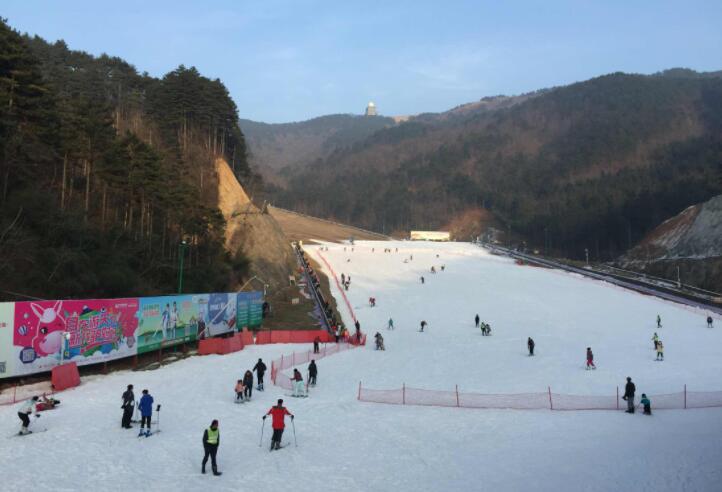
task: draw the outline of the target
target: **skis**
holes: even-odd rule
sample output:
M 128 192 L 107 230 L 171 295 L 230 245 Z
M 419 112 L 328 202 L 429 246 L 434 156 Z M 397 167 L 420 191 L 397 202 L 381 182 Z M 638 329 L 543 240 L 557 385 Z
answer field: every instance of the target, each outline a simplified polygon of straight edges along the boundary
M 284 448 L 290 445 L 290 442 L 286 442 L 279 445 L 281 446 L 277 447 L 279 448 L 271 447 L 270 451 L 279 450 Z
M 23 434 L 19 432 L 15 433 L 10 436 L 8 436 L 8 438 L 19 437 L 23 437 L 28 436 L 33 434 L 37 434 L 45 432 L 49 429 L 46 428 L 42 428 L 44 429 L 40 429 Z
M 310 395 L 301 395 L 286 394 L 284 395 L 288 397 L 299 398 L 306 398 Z

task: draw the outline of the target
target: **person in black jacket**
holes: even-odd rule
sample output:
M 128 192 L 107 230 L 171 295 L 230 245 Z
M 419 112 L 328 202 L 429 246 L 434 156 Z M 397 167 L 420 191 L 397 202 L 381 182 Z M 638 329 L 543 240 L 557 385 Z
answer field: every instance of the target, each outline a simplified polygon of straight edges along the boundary
M 252 395 L 253 379 L 253 373 L 247 370 L 244 375 L 243 379 L 244 389 L 244 399 L 250 401 Z
M 480 318 L 478 314 L 477 314 L 476 313 L 475 320 L 475 327 L 479 328 Z
M 218 476 L 222 474 L 219 470 L 218 472 L 216 458 L 220 441 L 220 437 L 218 427 L 218 420 L 213 420 L 209 428 L 207 428 L 204 432 L 202 441 L 204 449 L 204 457 L 202 463 L 202 473 L 205 474 L 205 467 L 210 456 L 211 460 L 213 475 Z
M 628 410 L 626 410 L 626 413 L 634 414 L 634 397 L 636 389 L 635 384 L 632 382 L 631 377 L 626 377 L 627 382 L 625 386 L 625 392 L 623 398 L 627 403 L 628 407 Z
M 133 412 L 135 407 L 135 403 L 133 389 L 133 384 L 127 386 L 127 390 L 122 394 L 122 404 L 123 414 L 121 423 L 122 427 L 127 429 L 132 428 L 131 423 Z
M 312 360 L 309 365 L 308 369 L 309 373 L 309 385 L 311 386 L 315 386 L 316 384 L 316 380 L 318 371 L 316 365 L 315 360 Z
M 257 371 L 257 376 L 258 384 L 257 389 L 260 391 L 264 391 L 264 384 L 263 379 L 266 369 L 267 371 L 267 366 L 263 362 L 261 358 L 259 358 L 257 364 L 253 367 L 253 371 Z
M 529 356 L 533 356 L 534 354 L 535 343 L 531 337 L 529 337 L 527 343 L 529 352 Z

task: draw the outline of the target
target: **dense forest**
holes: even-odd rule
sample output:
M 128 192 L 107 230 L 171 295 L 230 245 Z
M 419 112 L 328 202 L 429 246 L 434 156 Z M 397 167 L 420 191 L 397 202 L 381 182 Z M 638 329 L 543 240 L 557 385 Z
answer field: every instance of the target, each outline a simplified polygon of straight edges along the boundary
M 722 193 L 722 74 L 677 69 L 649 76 L 616 73 L 576 84 L 509 99 L 493 108 L 469 106 L 449 114 L 428 115 L 373 134 L 363 142 L 335 152 L 326 159 L 296 172 L 285 190 L 274 195 L 278 205 L 384 232 L 443 227 L 449 220 L 471 208 L 490 210 L 514 239 L 559 255 L 583 257 L 585 247 L 598 259 L 614 257 L 640 240 L 646 232 L 685 207 Z
M 121 59 L 70 50 L 62 40 L 51 45 L 38 37 L 21 36 L 0 19 L 0 277 L 0 299 L 126 296 L 174 292 L 177 288 L 180 254 L 185 261 L 184 291 L 222 291 L 236 284 L 249 265 L 242 255 L 231 256 L 224 250 L 224 220 L 217 208 L 214 163 L 216 157 L 225 157 L 241 181 L 251 178 L 243 136 L 238 125 L 237 109 L 222 82 L 202 77 L 195 68 L 180 67 L 159 79 L 141 73 Z

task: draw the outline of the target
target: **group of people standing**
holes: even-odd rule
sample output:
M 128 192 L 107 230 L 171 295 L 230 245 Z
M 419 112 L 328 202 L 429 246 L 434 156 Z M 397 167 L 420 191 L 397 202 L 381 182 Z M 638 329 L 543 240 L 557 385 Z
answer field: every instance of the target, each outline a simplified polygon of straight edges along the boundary
M 151 435 L 151 423 L 154 399 L 150 394 L 148 389 L 142 389 L 142 395 L 137 405 L 141 418 L 141 424 L 138 436 L 145 436 L 147 437 Z M 122 403 L 121 408 L 123 411 L 121 422 L 121 427 L 127 429 L 132 429 L 131 425 L 133 414 L 136 408 L 135 396 L 133 391 L 134 387 L 132 384 L 128 384 L 126 391 L 121 395 Z

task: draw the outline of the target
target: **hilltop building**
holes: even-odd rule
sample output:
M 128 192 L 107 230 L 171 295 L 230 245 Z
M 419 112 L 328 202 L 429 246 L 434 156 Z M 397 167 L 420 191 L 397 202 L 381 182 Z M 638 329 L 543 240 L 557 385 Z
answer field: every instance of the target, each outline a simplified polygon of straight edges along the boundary
M 365 110 L 365 115 L 368 116 L 376 116 L 377 114 L 377 110 L 374 102 L 369 102 Z

